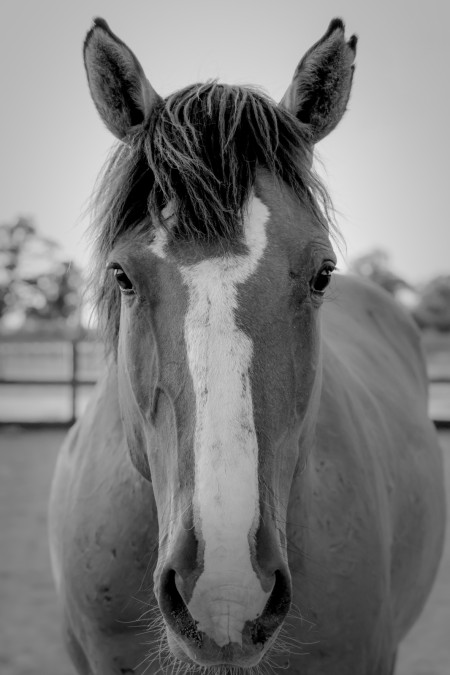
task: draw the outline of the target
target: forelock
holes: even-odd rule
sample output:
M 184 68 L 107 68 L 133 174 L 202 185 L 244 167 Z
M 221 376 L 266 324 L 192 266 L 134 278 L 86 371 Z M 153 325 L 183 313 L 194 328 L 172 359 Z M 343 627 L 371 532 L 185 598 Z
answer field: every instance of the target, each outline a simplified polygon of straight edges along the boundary
M 116 289 L 106 279 L 104 269 L 107 257 L 118 239 L 126 233 L 147 233 L 150 241 L 155 221 L 164 226 L 161 212 L 166 204 L 171 203 L 175 216 L 171 236 L 180 239 L 194 239 L 200 242 L 235 239 L 241 236 L 245 205 L 255 181 L 257 167 L 263 167 L 291 188 L 317 221 L 323 223 L 323 209 L 328 215 L 332 212 L 330 199 L 323 185 L 311 170 L 311 146 L 301 123 L 258 90 L 247 87 L 232 86 L 211 82 L 206 84 L 189 86 L 171 95 L 160 104 L 146 126 L 133 128 L 126 143 L 118 146 L 107 163 L 94 197 L 92 230 L 95 240 L 95 262 L 91 277 L 97 307 L 107 343 L 114 346 L 117 340 L 120 302 Z

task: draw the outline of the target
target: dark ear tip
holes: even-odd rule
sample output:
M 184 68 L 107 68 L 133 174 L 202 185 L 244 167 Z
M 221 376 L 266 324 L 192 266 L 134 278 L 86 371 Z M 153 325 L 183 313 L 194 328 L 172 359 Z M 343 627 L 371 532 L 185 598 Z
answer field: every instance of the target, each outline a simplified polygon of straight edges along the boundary
M 114 36 L 107 22 L 103 18 L 99 17 L 95 17 L 93 20 L 93 24 L 86 36 L 84 43 L 84 50 L 86 53 L 86 49 L 92 37 L 94 32 L 99 28 L 104 31 L 108 33 L 109 35 Z
M 356 48 L 358 40 L 358 36 L 356 35 L 352 35 L 348 41 L 348 45 L 353 52 L 356 53 Z
M 331 36 L 334 32 L 338 31 L 342 33 L 342 38 L 344 38 L 345 28 L 345 24 L 341 18 L 338 17 L 333 19 L 330 23 L 327 31 L 323 39 L 325 40 Z M 356 35 L 352 35 L 349 39 L 347 43 L 348 47 L 356 54 L 356 49 L 358 38 Z
M 324 37 L 329 37 L 334 31 L 339 30 L 345 33 L 345 25 L 342 19 L 338 17 L 332 19 L 330 23 L 326 33 Z
M 108 24 L 104 18 L 100 17 L 95 17 L 93 20 L 93 27 L 99 27 L 109 32 L 110 32 L 110 29 Z

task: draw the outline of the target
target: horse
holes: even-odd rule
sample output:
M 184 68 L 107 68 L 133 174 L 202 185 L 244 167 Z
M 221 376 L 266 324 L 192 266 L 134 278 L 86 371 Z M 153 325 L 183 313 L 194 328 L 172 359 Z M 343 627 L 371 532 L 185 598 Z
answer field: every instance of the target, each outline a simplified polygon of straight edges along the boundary
M 106 370 L 85 413 L 70 430 L 58 458 L 50 496 L 49 526 L 52 567 L 62 609 L 64 640 L 79 675 L 166 673 L 341 675 L 392 675 L 399 643 L 420 614 L 434 580 L 442 550 L 445 513 L 441 450 L 427 412 L 427 379 L 418 332 L 409 317 L 386 292 L 362 280 L 334 273 L 336 228 L 331 201 L 312 164 L 315 144 L 337 126 L 347 107 L 352 83 L 357 37 L 346 38 L 343 20 L 333 19 L 324 35 L 305 53 L 282 100 L 277 104 L 259 89 L 211 82 L 192 85 L 163 98 L 153 89 L 134 53 L 113 33 L 103 19 L 96 19 L 84 43 L 84 59 L 91 96 L 103 121 L 118 141 L 94 196 L 92 229 L 95 242 L 92 286 L 106 348 Z

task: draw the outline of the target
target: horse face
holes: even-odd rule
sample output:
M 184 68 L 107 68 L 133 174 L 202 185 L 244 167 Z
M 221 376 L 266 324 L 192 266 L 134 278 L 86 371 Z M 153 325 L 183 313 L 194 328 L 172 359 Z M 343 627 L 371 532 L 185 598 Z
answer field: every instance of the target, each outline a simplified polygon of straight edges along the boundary
M 171 217 L 167 229 L 158 228 L 153 243 L 143 247 L 125 241 L 112 252 L 111 261 L 125 272 L 133 291 L 123 290 L 118 355 L 121 408 L 132 457 L 138 469 L 151 478 L 157 503 L 160 530 L 159 559 L 155 577 L 156 594 L 175 650 L 186 652 L 190 658 L 203 663 L 230 662 L 252 665 L 271 644 L 290 606 L 290 587 L 285 530 L 286 512 L 293 475 L 305 463 L 319 373 L 318 311 L 322 297 L 312 286 L 320 272 L 335 262 L 325 230 L 312 223 L 308 212 L 266 172 L 260 172 L 246 211 L 242 241 L 228 250 L 170 241 Z
M 305 54 L 280 105 L 288 114 L 254 94 L 224 90 L 212 119 L 214 86 L 182 91 L 164 103 L 150 86 L 136 57 L 99 19 L 85 42 L 85 61 L 92 97 L 107 127 L 130 146 L 126 185 L 135 183 L 137 172 L 132 156 L 137 147 L 149 163 L 140 180 L 152 172 L 158 188 L 139 203 L 139 183 L 131 197 L 111 198 L 112 208 L 105 211 L 106 230 L 111 235 L 109 213 L 116 211 L 124 224 L 128 215 L 148 217 L 148 204 L 161 208 L 156 195 L 176 194 L 175 210 L 166 198 L 165 228 L 154 222 L 152 243 L 121 225 L 115 227 L 117 243 L 108 257 L 122 291 L 118 349 L 119 397 L 128 446 L 136 468 L 153 483 L 159 522 L 159 555 L 155 575 L 155 593 L 166 624 L 169 646 L 180 659 L 201 665 L 230 664 L 245 667 L 255 665 L 272 644 L 290 607 L 291 589 L 286 548 L 286 512 L 293 477 L 306 461 L 319 389 L 320 369 L 318 314 L 323 289 L 335 260 L 325 231 L 308 207 L 314 186 L 307 167 L 313 144 L 338 124 L 349 98 L 356 39 L 345 41 L 343 22 L 334 19 L 324 37 Z M 239 236 L 213 238 L 207 246 L 197 237 L 170 237 L 184 206 L 193 217 L 213 213 L 223 225 L 223 212 L 242 216 Z M 209 222 L 205 231 L 223 232 Z M 209 209 L 205 193 L 217 207 Z M 189 190 L 179 189 L 187 181 Z

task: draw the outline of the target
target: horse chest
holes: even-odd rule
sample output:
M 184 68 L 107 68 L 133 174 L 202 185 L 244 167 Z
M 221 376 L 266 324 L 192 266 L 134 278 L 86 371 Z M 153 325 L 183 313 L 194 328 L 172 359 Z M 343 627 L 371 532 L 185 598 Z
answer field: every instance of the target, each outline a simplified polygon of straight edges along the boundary
M 56 525 L 62 544 L 59 555 L 67 607 L 71 614 L 87 617 L 106 630 L 118 631 L 121 622 L 136 621 L 153 596 L 149 590 L 152 586 L 152 575 L 158 549 L 158 527 L 151 485 L 139 477 L 127 456 L 119 456 L 120 450 L 110 447 L 105 449 L 104 462 L 99 456 L 103 451 L 98 448 L 76 448 L 65 452 L 82 453 L 81 461 L 76 459 L 72 464 L 78 468 L 73 472 L 60 465 L 53 489 L 54 499 L 60 502 L 59 516 Z

